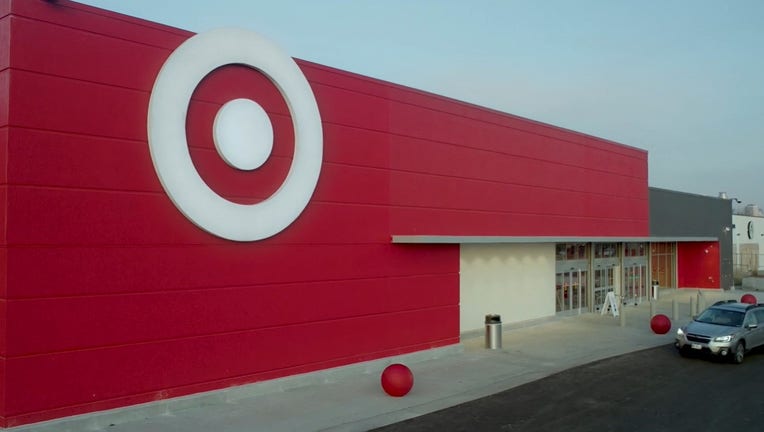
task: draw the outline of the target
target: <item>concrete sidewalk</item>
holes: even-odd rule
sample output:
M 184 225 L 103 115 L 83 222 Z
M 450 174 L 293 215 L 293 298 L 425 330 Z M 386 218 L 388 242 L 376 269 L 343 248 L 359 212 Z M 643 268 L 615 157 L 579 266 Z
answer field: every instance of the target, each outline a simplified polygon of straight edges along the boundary
M 745 291 L 683 290 L 663 290 L 655 305 L 656 312 L 672 317 L 672 301 L 677 300 L 680 318 L 666 335 L 656 335 L 649 328 L 651 306 L 648 301 L 623 307 L 625 323 L 611 315 L 586 314 L 550 318 L 539 322 L 505 326 L 503 330 L 503 350 L 486 350 L 482 333 L 463 338 L 462 344 L 415 354 L 394 357 L 215 392 L 10 429 L 14 431 L 56 432 L 69 431 L 148 432 L 184 431 L 364 431 L 449 407 L 521 385 L 582 364 L 634 351 L 672 343 L 677 326 L 690 320 L 690 299 L 707 306 L 720 299 L 739 299 Z M 413 370 L 415 384 L 411 392 L 403 398 L 388 397 L 381 389 L 379 382 L 380 373 L 388 364 L 402 362 Z

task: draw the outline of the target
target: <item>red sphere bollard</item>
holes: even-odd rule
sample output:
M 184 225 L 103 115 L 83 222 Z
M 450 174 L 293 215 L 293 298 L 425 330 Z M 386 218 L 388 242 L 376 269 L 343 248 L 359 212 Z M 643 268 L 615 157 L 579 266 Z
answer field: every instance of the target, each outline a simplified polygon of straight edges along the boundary
M 757 299 L 754 295 L 750 294 L 745 294 L 741 297 L 740 302 L 742 303 L 755 304 L 757 303 Z
M 381 383 L 382 387 L 387 394 L 394 397 L 400 397 L 405 395 L 410 391 L 413 386 L 414 382 L 413 374 L 409 368 L 402 364 L 392 364 L 384 369 L 381 376 Z
M 650 326 L 653 332 L 657 334 L 666 334 L 670 330 L 671 326 L 671 322 L 669 318 L 665 315 L 661 314 L 656 314 L 658 315 L 653 316 L 650 322 Z

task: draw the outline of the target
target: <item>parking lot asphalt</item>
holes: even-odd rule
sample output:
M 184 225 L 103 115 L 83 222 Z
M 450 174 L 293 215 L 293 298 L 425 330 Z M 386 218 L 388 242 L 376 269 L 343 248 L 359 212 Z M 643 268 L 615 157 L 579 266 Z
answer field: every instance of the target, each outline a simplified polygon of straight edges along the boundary
M 635 431 L 669 432 L 709 430 L 759 430 L 758 416 L 764 404 L 759 398 L 740 396 L 758 394 L 761 386 L 761 373 L 764 361 L 761 349 L 754 350 L 741 366 L 707 355 L 695 355 L 690 358 L 681 358 L 672 343 L 581 365 L 521 386 L 479 399 L 374 430 L 380 432 L 501 431 L 524 432 L 542 432 Z

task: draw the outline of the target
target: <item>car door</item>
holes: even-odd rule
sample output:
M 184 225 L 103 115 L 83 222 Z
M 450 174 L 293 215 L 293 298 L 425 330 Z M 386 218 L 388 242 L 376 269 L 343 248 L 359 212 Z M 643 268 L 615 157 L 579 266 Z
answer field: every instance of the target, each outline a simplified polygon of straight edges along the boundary
M 756 346 L 764 345 L 764 308 L 759 308 L 752 311 L 754 317 L 757 324 L 757 328 L 751 330 L 750 337 L 751 345 L 750 343 L 749 348 L 752 348 Z

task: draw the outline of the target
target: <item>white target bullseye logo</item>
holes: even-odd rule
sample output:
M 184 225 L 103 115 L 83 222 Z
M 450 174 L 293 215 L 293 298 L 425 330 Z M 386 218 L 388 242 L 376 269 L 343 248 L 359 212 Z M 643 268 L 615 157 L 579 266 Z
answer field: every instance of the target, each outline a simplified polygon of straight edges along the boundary
M 217 236 L 236 241 L 255 241 L 275 235 L 291 224 L 306 207 L 316 187 L 322 163 L 323 138 L 320 114 L 310 85 L 295 62 L 269 41 L 250 31 L 238 29 L 220 29 L 192 36 L 172 53 L 160 70 L 150 98 L 148 114 L 148 142 L 154 166 L 163 187 L 172 201 L 185 216 L 201 228 Z M 286 179 L 274 194 L 261 202 L 250 205 L 234 203 L 220 196 L 207 185 L 193 165 L 186 138 L 186 115 L 193 92 L 204 77 L 216 69 L 229 64 L 246 65 L 266 75 L 280 91 L 290 111 L 294 130 L 294 155 Z M 255 170 L 270 157 L 273 145 L 273 130 L 269 117 L 257 102 L 247 99 L 234 99 L 224 104 L 216 115 L 213 127 L 213 139 L 218 153 L 229 166 L 241 170 Z

